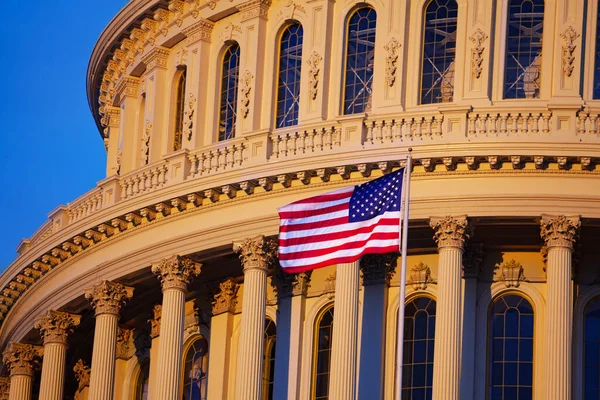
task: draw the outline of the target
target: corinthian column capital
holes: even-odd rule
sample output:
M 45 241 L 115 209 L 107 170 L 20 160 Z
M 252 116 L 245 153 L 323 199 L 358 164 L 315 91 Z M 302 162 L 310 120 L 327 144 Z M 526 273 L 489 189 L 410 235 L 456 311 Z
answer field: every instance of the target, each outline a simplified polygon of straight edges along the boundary
M 581 224 L 579 216 L 573 216 L 567 217 L 563 215 L 558 216 L 542 215 L 541 224 L 541 236 L 545 243 L 548 249 L 555 247 L 562 247 L 572 250 L 575 243 L 578 238 Z
M 75 328 L 79 326 L 81 317 L 78 315 L 51 310 L 49 310 L 36 320 L 34 327 L 39 330 L 42 337 L 44 345 L 51 343 L 56 343 L 67 344 L 67 337 L 72 334 Z
M 103 314 L 110 314 L 119 315 L 121 309 L 131 298 L 133 294 L 133 288 L 117 283 L 104 280 L 86 290 L 85 295 L 86 299 L 90 302 L 95 311 L 96 316 Z
M 35 370 L 38 369 L 41 364 L 41 358 L 43 354 L 43 348 L 39 346 L 33 346 L 35 345 L 17 343 L 11 342 L 3 354 L 3 363 L 9 368 L 10 376 L 19 375 L 33 376 Z
M 233 247 L 234 252 L 238 253 L 243 266 L 244 272 L 251 269 L 262 269 L 266 271 L 275 260 L 277 255 L 277 245 L 275 241 L 268 239 L 261 235 L 253 238 L 248 238 L 240 242 L 234 242 Z
M 202 265 L 188 258 L 177 255 L 161 260 L 159 263 L 152 265 L 152 271 L 158 278 L 162 285 L 162 290 L 175 289 L 183 291 L 187 291 L 187 286 L 194 278 L 200 274 Z
M 238 301 L 237 294 L 240 286 L 232 279 L 230 278 L 217 284 L 210 288 L 211 293 L 212 313 L 213 316 L 227 312 L 234 313 Z
M 463 249 L 466 242 L 472 235 L 472 230 L 469 224 L 466 216 L 458 216 L 456 217 L 450 216 L 444 217 L 432 217 L 430 220 L 430 226 L 435 230 L 434 238 L 438 246 L 438 249 L 449 247 Z

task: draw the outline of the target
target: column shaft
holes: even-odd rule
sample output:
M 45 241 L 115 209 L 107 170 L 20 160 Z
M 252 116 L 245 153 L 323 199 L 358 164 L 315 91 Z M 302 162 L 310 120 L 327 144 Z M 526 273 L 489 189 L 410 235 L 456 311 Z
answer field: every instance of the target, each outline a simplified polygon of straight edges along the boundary
M 163 291 L 162 315 L 160 333 L 158 376 L 158 383 L 156 387 L 156 398 L 162 400 L 178 400 L 181 398 L 180 393 L 180 384 L 182 364 L 183 326 L 185 311 L 185 292 L 174 288 Z
M 10 387 L 9 400 L 30 400 L 32 393 L 32 385 L 33 377 L 29 375 L 13 375 L 10 379 Z
M 238 362 L 236 378 L 236 400 L 262 400 L 262 392 L 263 357 L 264 349 L 264 331 L 266 308 L 266 268 L 249 268 L 244 270 L 244 278 L 242 312 L 240 335 L 238 351 Z
M 462 249 L 458 247 L 443 247 L 439 249 L 438 278 L 438 295 L 436 317 L 433 387 L 433 400 L 455 400 L 459 398 L 459 384 L 461 364 L 460 354 L 461 344 L 462 315 L 461 308 L 461 285 Z
M 96 316 L 96 323 L 94 337 L 89 394 L 89 400 L 113 400 L 113 395 L 116 355 L 116 348 L 118 324 L 118 316 L 114 314 L 101 314 Z
M 39 400 L 63 400 L 65 362 L 67 347 L 66 343 L 47 343 L 44 347 L 44 356 L 42 365 L 42 369 Z
M 343 264 L 338 264 L 336 271 L 335 304 L 335 320 L 333 329 L 329 394 L 329 400 L 350 400 L 356 398 L 357 346 L 359 282 L 360 278 L 358 262 Z
M 572 336 L 573 320 L 573 304 L 571 274 L 571 249 L 564 247 L 553 247 L 548 250 L 547 275 L 547 313 L 545 338 L 546 336 L 546 375 L 547 393 L 552 395 L 552 399 L 563 400 L 571 399 Z

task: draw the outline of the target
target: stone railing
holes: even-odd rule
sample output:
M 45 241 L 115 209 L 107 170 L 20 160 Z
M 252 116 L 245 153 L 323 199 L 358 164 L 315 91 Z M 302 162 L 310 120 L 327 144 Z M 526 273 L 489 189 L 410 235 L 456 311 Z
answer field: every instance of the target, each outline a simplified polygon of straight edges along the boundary
M 314 155 L 314 153 L 326 151 L 341 147 L 342 143 L 341 132 L 341 128 L 338 124 L 329 126 L 308 127 L 303 129 L 298 129 L 298 127 L 293 127 L 292 129 L 280 130 L 270 135 L 270 139 L 272 142 L 272 153 L 271 158 L 275 158 L 279 159 L 297 156 L 308 155 Z
M 121 193 L 120 197 L 125 200 L 133 197 L 142 194 L 155 190 L 164 186 L 167 181 L 167 174 L 168 168 L 167 161 L 161 159 L 160 161 L 136 170 L 120 178 Z
M 370 118 L 365 120 L 366 135 L 365 138 L 365 145 L 375 145 L 397 141 L 408 141 L 416 139 L 440 137 L 444 134 L 443 115 L 439 114 L 438 115 L 420 116 L 416 117 L 410 116 L 403 116 L 384 118 Z
M 581 111 L 578 113 L 577 130 L 577 135 L 593 135 L 595 136 L 600 135 L 600 114 L 598 111 L 594 112 L 586 111 Z
M 76 222 L 88 216 L 101 209 L 103 204 L 102 189 L 98 187 L 93 189 L 71 203 L 68 204 L 66 211 L 68 218 L 68 224 Z
M 520 112 L 514 113 L 504 112 L 472 112 L 468 114 L 468 135 L 480 137 L 493 136 L 518 136 L 547 135 L 550 131 L 550 122 L 552 117 L 552 113 L 548 111 L 535 111 L 531 112 Z
M 223 172 L 235 168 L 241 167 L 247 158 L 247 146 L 245 138 L 238 138 L 197 149 L 191 151 L 188 157 L 190 164 L 189 177 L 204 176 L 215 173 Z

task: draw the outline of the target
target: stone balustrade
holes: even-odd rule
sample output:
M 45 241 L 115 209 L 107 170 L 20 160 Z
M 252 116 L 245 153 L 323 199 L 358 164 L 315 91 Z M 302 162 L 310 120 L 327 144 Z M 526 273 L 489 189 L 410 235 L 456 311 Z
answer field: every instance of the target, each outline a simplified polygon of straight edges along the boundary
M 304 155 L 314 155 L 314 153 L 323 152 L 341 147 L 342 143 L 342 134 L 341 127 L 337 124 L 331 126 L 327 125 L 323 126 L 301 128 L 297 127 L 293 127 L 293 129 L 279 130 L 271 135 L 270 139 L 272 143 L 272 153 L 271 158 L 281 159 L 293 157 L 300 157 Z
M 166 160 L 160 160 L 160 161 L 133 171 L 120 179 L 121 193 L 121 199 L 125 200 L 136 196 L 145 193 L 155 190 L 162 187 L 166 184 L 168 167 Z
M 548 135 L 550 131 L 550 121 L 553 114 L 549 111 L 543 111 L 503 112 L 491 111 L 493 112 L 472 112 L 468 114 L 468 135 L 471 137 L 517 136 Z
M 199 149 L 191 151 L 188 156 L 190 167 L 189 177 L 194 178 L 198 176 L 203 176 L 226 171 L 243 166 L 248 157 L 247 152 L 247 138 L 238 138 L 227 141 L 217 143 L 213 145 L 203 147 Z
M 403 116 L 383 118 L 370 118 L 365 121 L 366 134 L 365 141 L 365 145 L 375 145 L 403 141 L 410 141 L 425 138 L 440 138 L 447 130 L 443 124 L 444 120 L 443 115 L 438 114 L 423 116 Z

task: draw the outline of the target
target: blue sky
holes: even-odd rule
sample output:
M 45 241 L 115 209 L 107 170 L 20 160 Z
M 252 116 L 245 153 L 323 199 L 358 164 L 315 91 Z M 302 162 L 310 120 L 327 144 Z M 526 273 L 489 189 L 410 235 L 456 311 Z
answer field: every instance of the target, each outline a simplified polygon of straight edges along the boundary
M 126 0 L 35 0 L 28 2 L 16 1 L 4 3 L 0 23 L 0 86 L 4 94 L 0 99 L 0 225 L 0 272 L 16 259 L 16 247 L 21 239 L 31 236 L 47 219 L 47 214 L 59 205 L 72 201 L 95 186 L 105 175 L 105 151 L 87 104 L 85 84 L 87 63 L 95 42 L 106 25 L 128 1 Z

